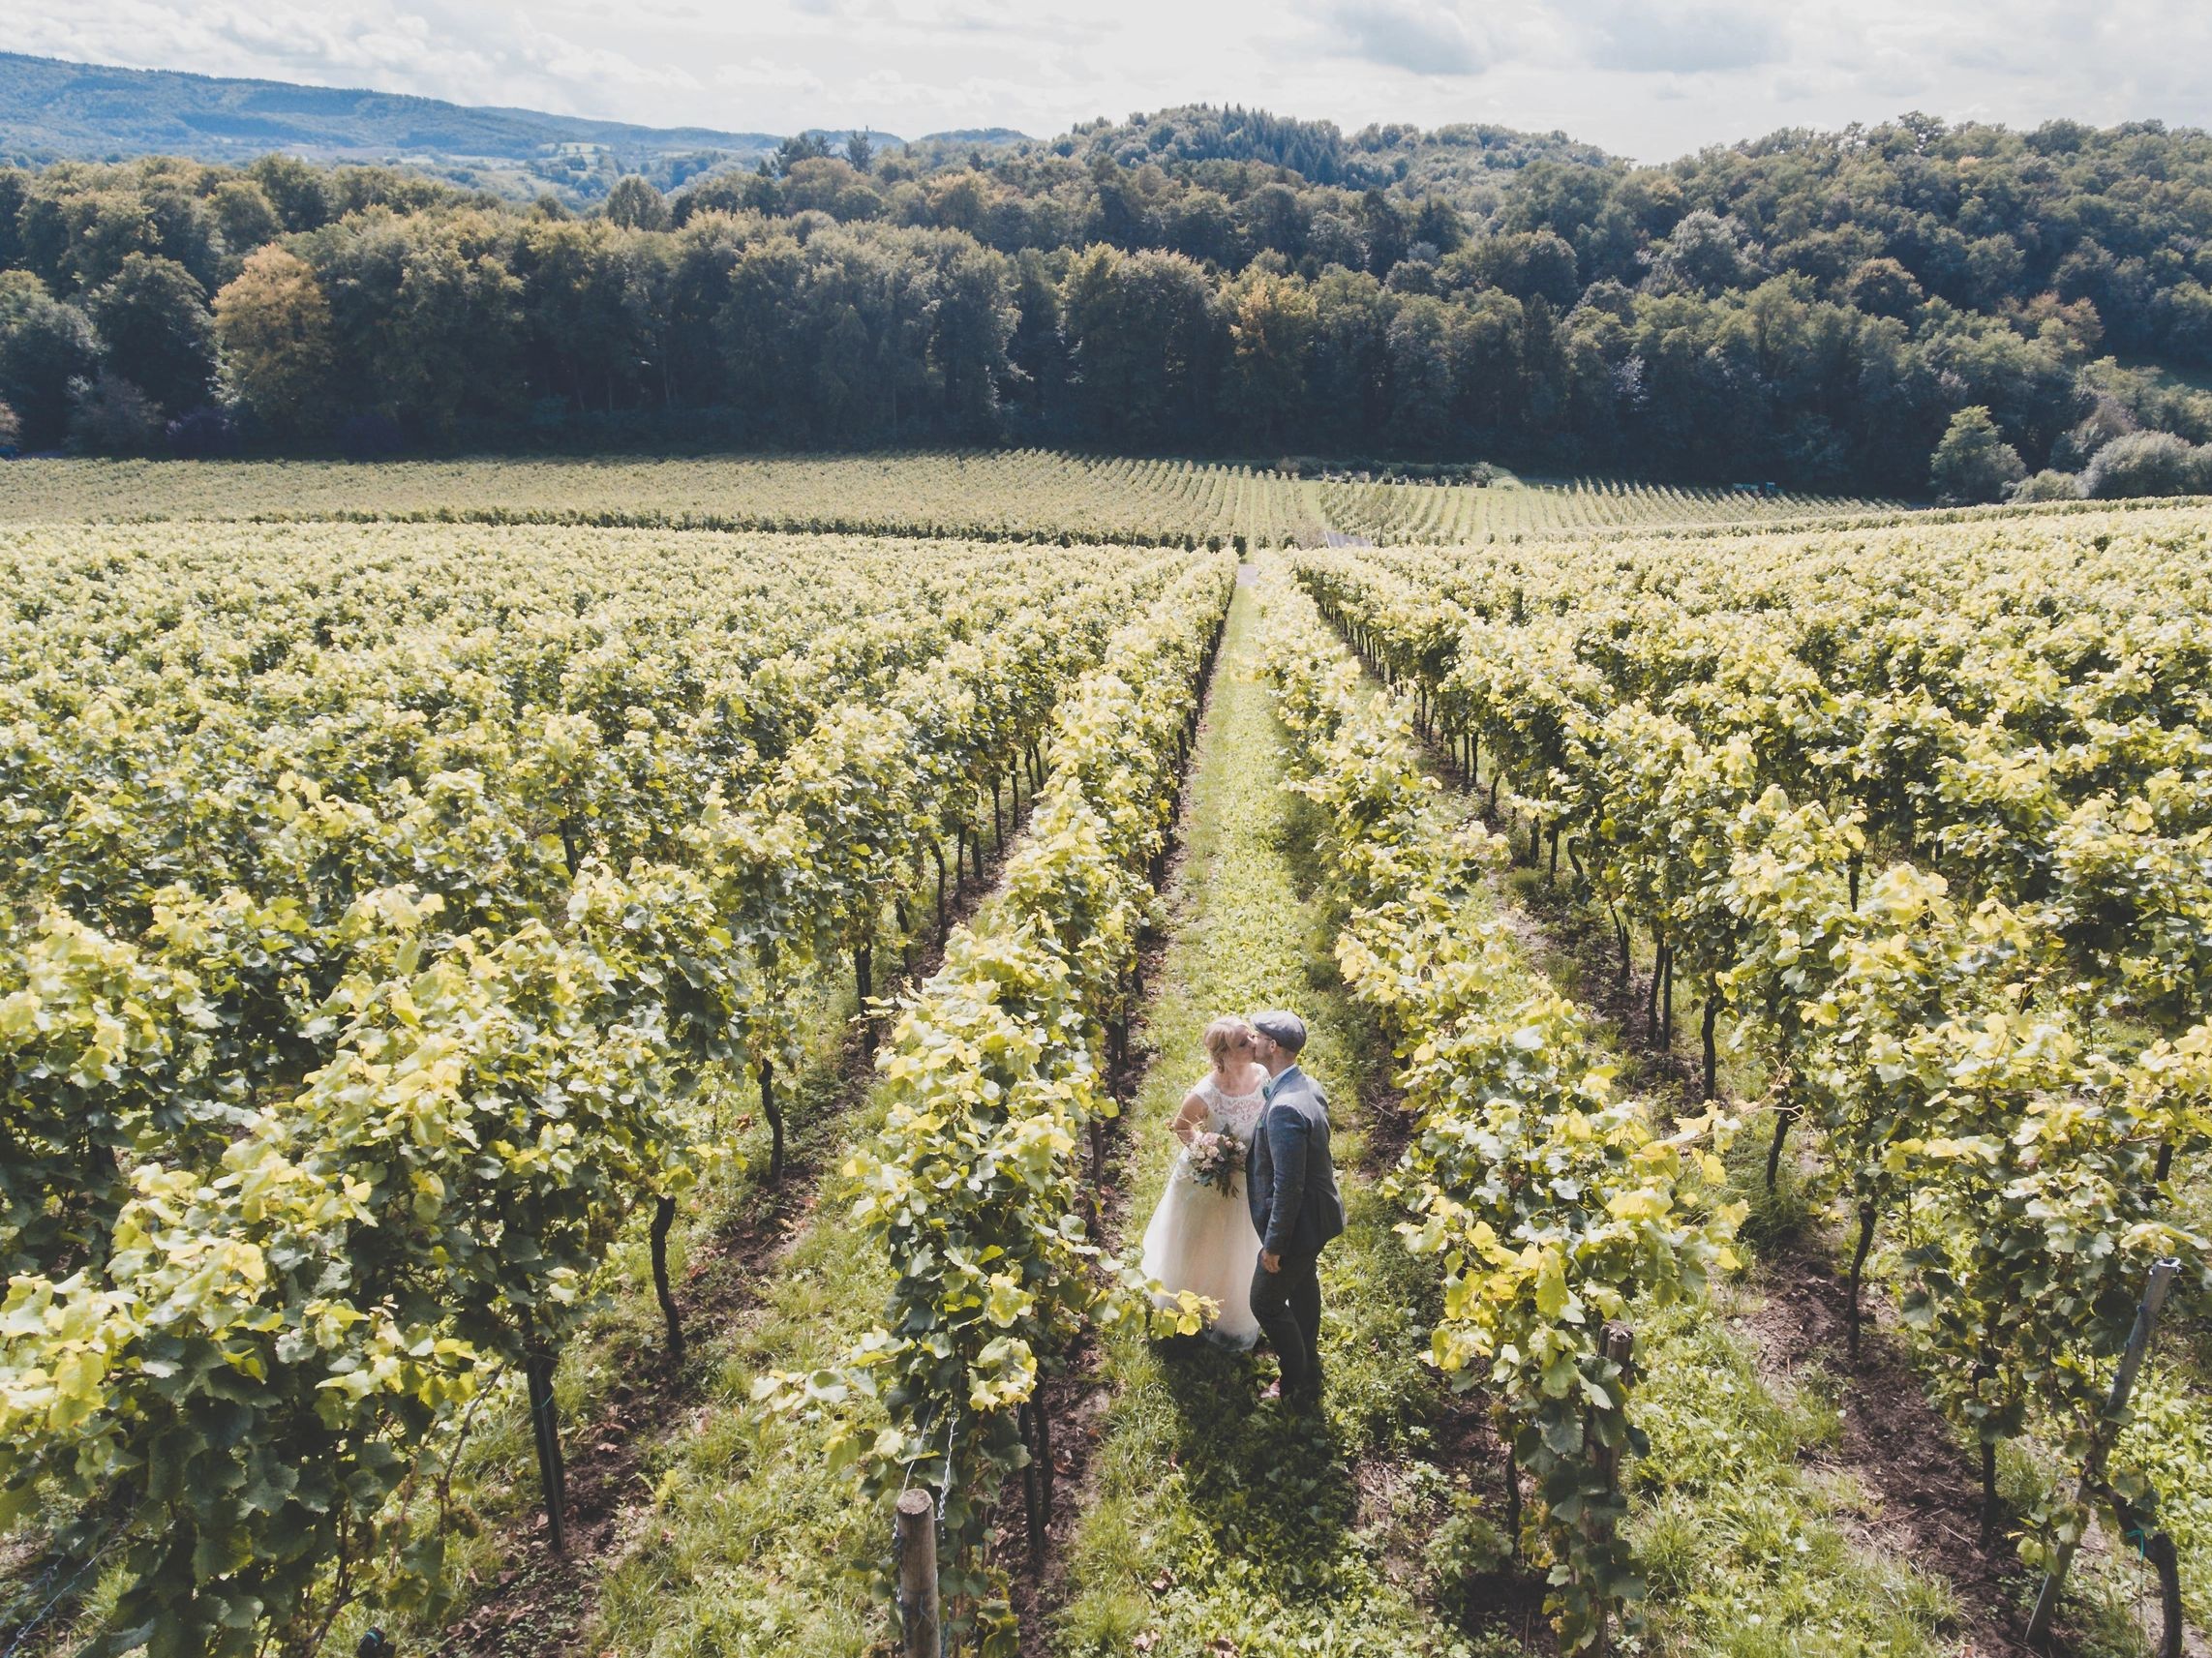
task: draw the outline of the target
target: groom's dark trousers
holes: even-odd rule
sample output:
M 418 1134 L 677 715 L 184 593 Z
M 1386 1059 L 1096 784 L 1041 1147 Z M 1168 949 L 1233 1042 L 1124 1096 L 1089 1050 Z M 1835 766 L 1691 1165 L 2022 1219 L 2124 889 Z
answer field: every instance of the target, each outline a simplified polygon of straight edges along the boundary
M 1345 1230 L 1345 1216 L 1330 1155 L 1325 1094 L 1294 1064 L 1273 1080 L 1249 1156 L 1247 1191 L 1252 1217 L 1263 1250 L 1280 1258 L 1276 1274 L 1256 1263 L 1250 1297 L 1255 1316 L 1279 1359 L 1283 1394 L 1294 1399 L 1315 1400 L 1319 1390 L 1318 1339 L 1321 1309 L 1317 1261 L 1323 1245 Z
M 1318 1270 L 1318 1251 L 1287 1251 L 1279 1256 L 1281 1270 L 1270 1274 L 1263 1265 L 1256 1265 L 1250 1295 L 1251 1308 L 1273 1351 L 1278 1355 L 1283 1392 L 1287 1397 L 1311 1398 L 1319 1390 L 1318 1340 L 1321 1303 Z

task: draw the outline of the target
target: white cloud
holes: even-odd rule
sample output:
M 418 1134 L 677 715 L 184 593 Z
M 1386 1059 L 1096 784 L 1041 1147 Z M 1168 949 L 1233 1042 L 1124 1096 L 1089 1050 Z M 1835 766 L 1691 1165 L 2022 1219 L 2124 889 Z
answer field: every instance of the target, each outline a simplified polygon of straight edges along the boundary
M 1462 75 L 1479 73 L 1489 56 L 1473 28 L 1450 7 L 1417 0 L 1332 0 L 1319 13 L 1346 53 L 1377 64 L 1420 75 Z
M 713 71 L 713 79 L 717 85 L 757 91 L 766 90 L 801 93 L 809 96 L 820 96 L 825 90 L 824 83 L 815 73 L 801 66 L 755 58 L 722 63 Z
M 1633 72 L 1696 73 L 1748 68 L 1776 61 L 1783 49 L 1781 18 L 1748 6 L 1657 4 L 1651 0 L 1594 0 L 1581 9 L 1589 28 L 1587 46 L 1589 61 L 1600 69 Z
M 511 14 L 517 52 L 530 66 L 543 75 L 568 85 L 617 85 L 644 88 L 696 88 L 702 83 L 682 65 L 644 65 L 610 47 L 586 45 L 537 27 L 520 9 Z
M 1046 136 L 1077 120 L 1188 102 L 1236 103 L 1359 127 L 1371 121 L 1485 121 L 1569 134 L 1649 161 L 1786 126 L 1877 122 L 1909 107 L 2030 125 L 2061 113 L 2099 123 L 2154 116 L 2178 125 L 2212 125 L 2212 5 L 2180 0 L 1858 0 L 1849 8 L 1756 0 L 1119 0 L 1109 11 L 1089 0 L 510 0 L 491 8 L 456 0 L 74 0 L 62 7 L 15 7 L 6 43 L 12 49 L 106 62 L 348 85 L 645 122 L 769 131 L 865 125 L 905 134 L 970 126 L 1011 126 Z

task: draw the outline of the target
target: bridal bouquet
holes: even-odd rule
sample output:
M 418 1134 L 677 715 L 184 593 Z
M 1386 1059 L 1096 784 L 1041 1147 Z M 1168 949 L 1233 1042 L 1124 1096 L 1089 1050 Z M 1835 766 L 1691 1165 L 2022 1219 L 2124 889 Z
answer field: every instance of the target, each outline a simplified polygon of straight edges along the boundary
M 1232 1191 L 1234 1179 L 1243 1162 L 1243 1145 L 1235 1134 L 1199 1131 L 1190 1142 L 1187 1153 L 1190 1174 L 1198 1184 L 1217 1188 L 1226 1194 Z

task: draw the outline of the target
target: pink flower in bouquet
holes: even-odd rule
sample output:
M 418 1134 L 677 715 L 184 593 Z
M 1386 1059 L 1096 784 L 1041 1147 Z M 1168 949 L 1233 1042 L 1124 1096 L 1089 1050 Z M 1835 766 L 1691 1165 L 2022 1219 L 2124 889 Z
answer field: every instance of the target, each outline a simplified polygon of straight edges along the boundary
M 1188 1166 L 1193 1179 L 1202 1185 L 1215 1187 L 1226 1194 L 1232 1191 L 1234 1180 L 1243 1163 L 1243 1144 L 1235 1134 L 1200 1131 L 1193 1137 L 1188 1149 Z

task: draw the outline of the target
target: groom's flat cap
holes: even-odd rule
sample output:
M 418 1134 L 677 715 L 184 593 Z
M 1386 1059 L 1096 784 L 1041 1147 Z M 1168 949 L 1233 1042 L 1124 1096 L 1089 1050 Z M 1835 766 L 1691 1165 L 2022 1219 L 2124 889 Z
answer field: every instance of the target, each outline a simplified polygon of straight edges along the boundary
M 1307 1033 L 1302 1020 L 1294 1013 L 1285 1010 L 1268 1010 L 1252 1015 L 1249 1021 L 1256 1030 L 1273 1040 L 1287 1051 L 1293 1054 L 1301 1051 L 1307 1040 Z

